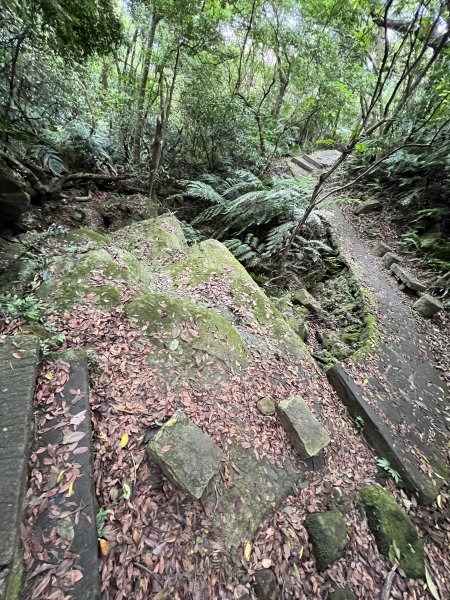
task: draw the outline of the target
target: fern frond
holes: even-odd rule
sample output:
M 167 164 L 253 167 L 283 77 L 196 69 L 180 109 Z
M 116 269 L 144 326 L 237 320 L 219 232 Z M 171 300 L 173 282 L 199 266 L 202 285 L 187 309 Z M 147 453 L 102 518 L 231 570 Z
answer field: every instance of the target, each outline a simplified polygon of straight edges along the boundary
M 207 201 L 215 204 L 224 205 L 225 201 L 222 195 L 215 191 L 213 187 L 210 185 L 201 181 L 189 181 L 186 186 L 186 194 L 197 199 Z

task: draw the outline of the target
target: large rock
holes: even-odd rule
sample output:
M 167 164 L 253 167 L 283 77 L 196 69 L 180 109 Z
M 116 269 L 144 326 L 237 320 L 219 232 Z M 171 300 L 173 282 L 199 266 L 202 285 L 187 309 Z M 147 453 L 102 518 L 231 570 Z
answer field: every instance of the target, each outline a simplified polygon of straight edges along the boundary
M 255 585 L 254 590 L 258 599 L 259 600 L 278 600 L 279 596 L 279 590 L 276 578 L 274 572 L 270 569 L 262 569 L 255 572 Z
M 20 183 L 14 176 L 10 170 L 0 164 L 0 211 L 2 223 L 10 225 L 14 224 L 22 214 L 28 210 L 30 206 L 30 196 L 26 190 L 26 186 Z
M 354 213 L 359 216 L 372 213 L 378 211 L 382 209 L 382 203 L 378 200 L 369 200 L 360 205 L 355 209 Z
M 292 396 L 279 403 L 277 410 L 278 417 L 287 435 L 299 456 L 303 458 L 313 457 L 331 441 L 326 431 L 312 413 L 303 399 L 299 396 Z
M 375 244 L 374 249 L 374 253 L 379 257 L 383 257 L 386 253 L 391 252 L 392 252 L 392 248 L 384 242 L 380 240 Z
M 177 411 L 147 445 L 147 452 L 150 459 L 157 464 L 172 483 L 196 498 L 200 498 L 209 482 L 218 472 L 223 455 L 220 449 L 181 411 Z
M 316 560 L 317 568 L 321 571 L 325 570 L 331 563 L 342 557 L 344 549 L 348 542 L 347 528 L 344 520 L 340 512 L 335 509 L 327 512 L 310 514 L 305 517 L 305 526 L 308 532 Z
M 148 263 L 162 257 L 171 251 L 183 251 L 187 245 L 180 223 L 174 216 L 166 214 L 159 217 L 134 223 L 126 227 L 120 229 L 111 234 L 114 243 L 127 251 L 132 253 L 140 259 Z
M 375 485 L 367 485 L 361 489 L 359 497 L 360 504 L 366 514 L 369 526 L 374 535 L 379 551 L 392 561 L 397 558 L 400 566 L 408 577 L 422 578 L 425 573 L 423 544 L 409 516 L 390 494 L 384 489 Z M 394 550 L 394 545 L 398 549 L 399 559 Z
M 422 292 L 426 290 L 426 286 L 417 280 L 412 273 L 411 273 L 405 268 L 396 263 L 391 265 L 391 271 L 397 279 L 407 287 L 413 291 Z
M 399 255 L 395 255 L 397 254 L 390 252 L 388 252 L 383 255 L 381 262 L 385 268 L 389 268 L 395 263 L 401 263 L 402 259 Z
M 169 337 L 161 339 L 155 336 L 153 343 L 157 346 L 166 348 L 169 353 L 169 358 L 172 365 L 183 365 L 187 370 L 191 366 L 196 364 L 195 358 L 198 353 L 204 352 L 208 356 L 231 368 L 240 368 L 244 366 L 249 356 L 248 350 L 243 340 L 234 326 L 217 310 L 174 296 L 148 292 L 148 293 L 134 296 L 128 303 L 125 309 L 126 315 L 146 328 L 146 332 L 150 335 L 162 332 L 171 332 Z M 167 354 L 155 353 L 148 357 L 150 362 L 164 369 L 168 361 Z M 172 334 L 175 331 L 180 334 L 175 339 Z M 217 376 L 217 364 L 213 368 Z
M 413 304 L 413 308 L 422 316 L 426 318 L 430 318 L 442 310 L 443 310 L 443 306 L 441 302 L 437 299 L 428 294 L 424 294 Z

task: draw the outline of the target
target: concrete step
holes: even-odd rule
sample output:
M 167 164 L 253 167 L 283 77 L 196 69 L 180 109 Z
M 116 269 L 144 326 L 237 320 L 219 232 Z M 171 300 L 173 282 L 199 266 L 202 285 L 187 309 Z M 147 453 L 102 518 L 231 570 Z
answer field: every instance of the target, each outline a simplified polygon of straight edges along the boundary
M 293 162 L 304 170 L 309 173 L 313 172 L 315 170 L 315 166 L 305 160 L 304 161 L 304 157 L 293 157 L 291 158 L 292 162 Z
M 23 516 L 23 502 L 26 489 L 28 473 L 28 464 L 31 448 L 33 404 L 34 391 L 40 355 L 40 347 L 38 338 L 31 336 L 9 336 L 0 346 L 0 540 L 0 598 L 12 598 L 16 582 L 21 580 L 23 568 L 20 546 L 20 527 Z
M 287 163 L 290 170 L 293 176 L 298 178 L 310 176 L 308 175 L 312 174 L 308 171 L 304 169 L 299 166 L 291 159 Z
M 323 163 L 322 163 L 317 160 L 312 156 L 308 154 L 306 154 L 301 158 L 306 161 L 312 165 L 317 169 L 323 169 L 324 167 Z
M 407 491 L 416 497 L 419 503 L 429 505 L 434 501 L 448 474 L 445 465 L 445 446 L 438 439 L 433 447 L 426 443 L 428 416 L 417 414 L 412 399 L 409 403 L 404 391 L 409 382 L 404 375 L 392 370 L 392 386 L 398 389 L 399 398 L 395 399 L 386 389 L 382 381 L 372 376 L 365 388 L 358 386 L 348 371 L 340 365 L 336 365 L 327 371 L 327 376 L 331 384 L 352 415 L 362 419 L 362 432 L 377 453 L 380 458 L 386 458 L 392 467 L 398 472 Z M 390 352 L 390 360 L 395 364 L 395 355 Z M 401 435 L 397 434 L 400 428 L 406 431 Z M 420 386 L 424 383 L 418 379 L 417 382 Z
M 46 595 L 62 593 L 74 600 L 98 600 L 100 596 L 98 545 L 96 526 L 96 509 L 93 474 L 93 451 L 87 358 L 83 352 L 65 351 L 51 356 L 56 360 L 54 373 L 55 377 L 65 372 L 62 382 L 54 396 L 54 401 L 43 406 L 36 416 L 36 448 L 48 449 L 37 454 L 37 461 L 33 466 L 33 471 L 39 471 L 43 479 L 41 489 L 49 491 L 38 498 L 34 498 L 37 515 L 32 531 L 34 548 L 41 546 L 40 556 L 47 556 L 47 560 L 41 561 L 53 564 L 40 575 L 30 579 L 24 597 L 31 597 L 44 578 L 48 578 L 48 584 L 44 590 Z M 40 566 L 39 560 L 33 555 L 34 561 L 28 568 L 34 571 Z M 59 570 L 65 565 L 63 574 Z M 67 560 L 72 561 L 68 567 Z

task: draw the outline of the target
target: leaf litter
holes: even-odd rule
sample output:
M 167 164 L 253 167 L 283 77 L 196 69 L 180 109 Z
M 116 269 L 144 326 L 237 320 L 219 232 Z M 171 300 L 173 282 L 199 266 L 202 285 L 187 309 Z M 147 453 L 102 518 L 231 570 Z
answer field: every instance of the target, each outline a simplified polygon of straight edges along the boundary
M 314 365 L 272 352 L 264 356 L 254 349 L 252 359 L 243 372 L 230 372 L 223 367 L 217 381 L 209 381 L 204 375 L 210 357 L 204 355 L 192 360 L 193 377 L 175 377 L 164 382 L 146 360 L 148 356 L 171 350 L 163 350 L 140 328 L 123 316 L 121 305 L 109 313 L 93 307 L 89 302 L 53 317 L 57 331 L 65 334 L 68 348 L 94 348 L 98 367 L 91 370 L 91 402 L 95 456 L 95 486 L 99 505 L 108 512 L 99 546 L 102 590 L 105 600 L 137 599 L 240 598 L 252 593 L 253 573 L 260 568 L 274 568 L 282 599 L 325 599 L 334 587 L 348 585 L 359 598 L 378 599 L 391 566 L 380 554 L 364 519 L 355 507 L 356 489 L 362 484 L 375 480 L 376 459 L 323 376 L 318 375 Z M 231 444 L 238 443 L 281 466 L 286 458 L 299 463 L 277 419 L 263 417 L 255 408 L 258 400 L 269 395 L 276 403 L 293 393 L 301 394 L 329 431 L 332 441 L 325 451 L 325 466 L 320 472 L 308 471 L 305 486 L 287 498 L 260 528 L 253 540 L 244 540 L 240 549 L 230 552 L 221 536 L 214 535 L 214 513 L 208 515 L 201 505 L 173 486 L 145 456 L 144 437 L 180 407 L 228 454 Z M 58 535 L 56 526 L 50 535 L 59 544 L 67 545 L 64 563 L 54 565 L 37 525 L 39 512 L 50 496 L 68 493 L 78 474 L 75 462 L 66 474 L 58 469 L 58 448 L 36 448 L 31 456 L 26 515 L 22 528 L 30 599 L 69 600 L 68 588 L 84 574 L 74 567 L 77 556 L 70 552 L 70 542 Z M 448 494 L 440 494 L 444 510 L 419 508 L 389 482 L 390 491 L 404 504 L 425 539 L 430 578 L 445 599 L 450 593 L 449 559 L 442 552 L 449 542 Z M 351 538 L 342 558 L 321 574 L 317 570 L 303 522 L 305 514 L 334 507 L 336 488 L 344 499 L 342 507 Z M 36 390 L 36 407 L 52 409 L 52 399 L 69 378 L 63 361 L 43 365 Z M 391 597 L 405 600 L 429 598 L 426 584 L 395 576 Z M 39 467 L 41 454 L 54 460 L 49 479 L 45 482 Z M 76 452 L 86 451 L 69 432 L 64 448 Z M 220 282 L 214 281 L 214 296 L 229 305 L 226 287 L 220 293 Z M 196 338 L 197 332 L 191 325 L 171 338 Z M 241 310 L 240 316 L 254 330 L 247 313 Z M 18 328 L 14 323 L 6 333 Z M 77 506 L 71 516 L 77 518 Z M 125 292 L 123 302 L 131 296 Z M 37 424 L 45 427 L 45 419 Z

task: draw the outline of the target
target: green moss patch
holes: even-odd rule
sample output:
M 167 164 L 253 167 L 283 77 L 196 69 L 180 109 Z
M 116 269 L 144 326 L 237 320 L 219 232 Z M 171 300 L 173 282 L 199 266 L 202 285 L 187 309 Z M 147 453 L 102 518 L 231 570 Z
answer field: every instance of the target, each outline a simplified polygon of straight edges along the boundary
M 113 242 L 118 246 L 132 253 L 142 260 L 150 262 L 160 257 L 169 251 L 183 251 L 186 246 L 186 241 L 180 224 L 174 216 L 166 214 L 156 218 L 140 221 L 119 229 L 111 235 Z
M 341 513 L 335 509 L 328 512 L 308 514 L 305 520 L 305 526 L 312 544 L 316 560 L 317 568 L 321 571 L 325 570 L 332 563 L 343 556 L 343 552 L 348 542 L 347 528 Z
M 146 331 L 150 334 L 155 334 L 154 341 L 166 350 L 177 363 L 195 363 L 195 351 L 204 352 L 213 359 L 218 359 L 231 368 L 242 367 L 249 354 L 243 341 L 236 330 L 218 311 L 197 305 L 189 301 L 171 296 L 155 293 L 148 293 L 134 297 L 126 306 L 126 315 L 141 324 L 147 326 Z
M 379 551 L 393 562 L 397 558 L 400 566 L 408 577 L 421 578 L 425 575 L 424 556 L 423 544 L 418 535 L 417 531 L 407 513 L 401 508 L 393 497 L 384 489 L 375 485 L 368 485 L 361 489 L 359 497 L 361 508 L 365 511 L 369 526 L 374 535 Z
M 279 342 L 285 350 L 305 360 L 311 360 L 308 352 L 301 339 L 286 321 L 281 313 L 252 278 L 247 271 L 234 257 L 225 246 L 216 240 L 208 240 L 187 249 L 186 257 L 166 266 L 164 270 L 172 276 L 175 289 L 180 288 L 184 290 L 195 288 L 197 293 L 209 304 L 214 301 L 207 286 L 202 290 L 201 285 L 209 282 L 213 277 L 222 278 L 227 283 L 231 297 L 231 307 L 234 312 L 239 314 L 238 320 L 250 327 L 246 329 L 263 330 L 265 335 Z M 223 311 L 227 308 L 219 299 L 217 309 Z
M 123 282 L 139 287 L 139 285 L 148 285 L 149 277 L 146 271 L 135 257 L 122 251 L 116 254 L 116 258 L 111 255 L 106 248 L 100 248 L 78 255 L 70 254 L 60 255 L 55 258 L 53 265 L 53 277 L 42 283 L 36 292 L 37 296 L 45 300 L 53 306 L 59 309 L 64 309 L 75 303 L 80 301 L 89 294 L 97 295 L 99 306 L 115 307 L 120 302 L 120 289 L 113 284 L 109 285 L 96 286 L 92 284 L 92 274 L 100 274 L 118 283 Z

